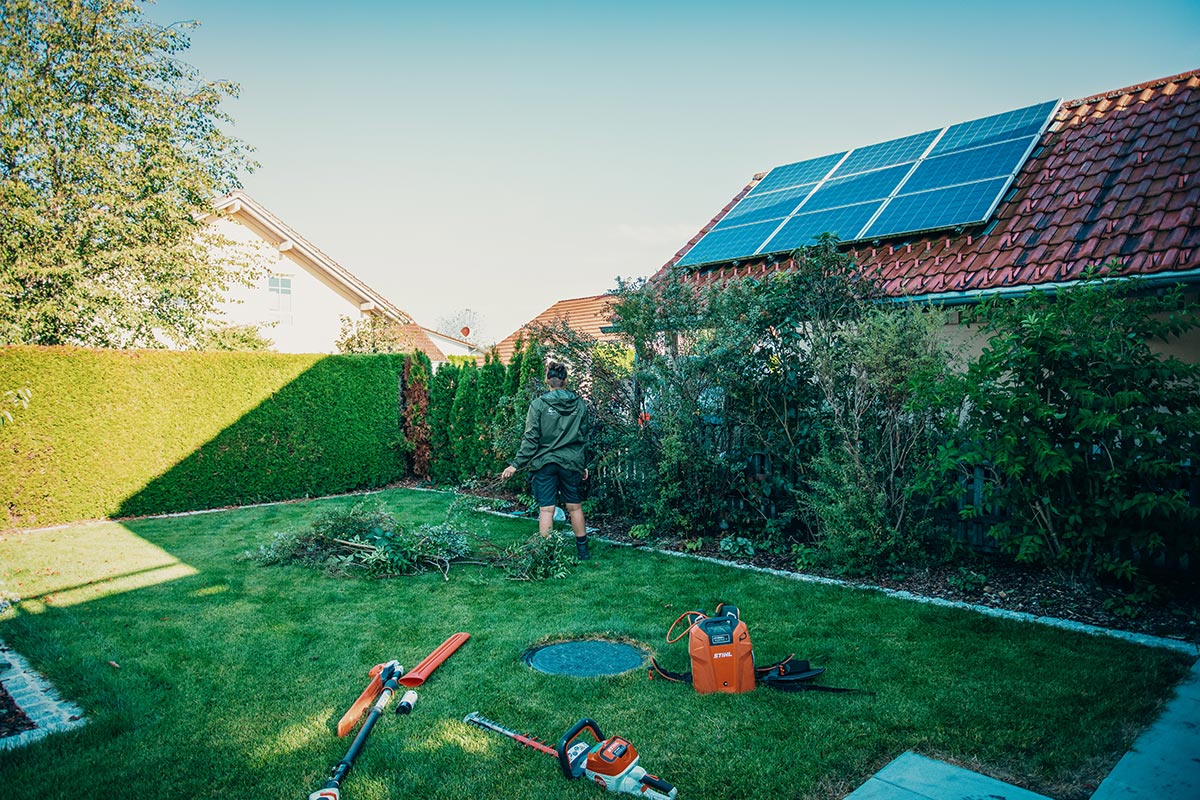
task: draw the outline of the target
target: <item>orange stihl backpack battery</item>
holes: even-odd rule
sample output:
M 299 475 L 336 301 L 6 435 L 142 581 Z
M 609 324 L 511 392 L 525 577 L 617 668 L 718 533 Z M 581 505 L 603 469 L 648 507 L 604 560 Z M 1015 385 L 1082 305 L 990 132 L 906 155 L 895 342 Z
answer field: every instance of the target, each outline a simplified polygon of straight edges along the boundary
M 649 678 L 657 676 L 673 681 L 691 683 L 699 694 L 719 692 L 742 693 L 752 691 L 758 682 L 773 689 L 790 692 L 808 691 L 873 694 L 869 691 L 826 686 L 812 682 L 825 672 L 824 668 L 811 666 L 808 661 L 796 660 L 793 654 L 773 664 L 756 667 L 747 626 L 741 619 L 737 607 L 721 603 L 711 617 L 699 611 L 689 611 L 679 616 L 668 629 L 666 640 L 670 644 L 688 635 L 691 672 L 677 673 L 663 669 L 652 657 Z M 675 628 L 686 619 L 687 627 L 678 636 L 672 636 Z
M 747 626 L 740 618 L 738 608 L 721 603 L 712 618 L 698 611 L 686 612 L 675 620 L 667 634 L 667 642 L 672 643 L 682 638 L 685 634 L 689 636 L 690 673 L 670 673 L 662 669 L 652 660 L 654 672 L 670 679 L 691 682 L 699 694 L 706 694 L 716 692 L 741 693 L 753 690 L 756 684 L 756 674 L 751 642 Z M 690 623 L 683 632 L 672 639 L 672 633 L 677 625 L 685 619 Z

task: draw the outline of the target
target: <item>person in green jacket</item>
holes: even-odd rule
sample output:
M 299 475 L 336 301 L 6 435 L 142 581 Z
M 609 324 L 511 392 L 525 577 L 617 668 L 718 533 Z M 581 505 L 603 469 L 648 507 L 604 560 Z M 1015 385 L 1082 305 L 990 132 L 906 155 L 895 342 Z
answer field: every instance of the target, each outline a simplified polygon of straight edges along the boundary
M 550 390 L 532 401 L 527 414 L 524 433 L 517 453 L 501 474 L 506 481 L 519 469 L 530 468 L 533 495 L 539 507 L 539 531 L 544 536 L 549 536 L 553 525 L 555 510 L 561 497 L 575 537 L 578 558 L 584 560 L 590 558 L 579 484 L 588 478 L 585 457 L 590 422 L 588 409 L 582 398 L 574 392 L 565 388 L 567 373 L 565 365 L 552 361 L 547 367 L 546 380 Z

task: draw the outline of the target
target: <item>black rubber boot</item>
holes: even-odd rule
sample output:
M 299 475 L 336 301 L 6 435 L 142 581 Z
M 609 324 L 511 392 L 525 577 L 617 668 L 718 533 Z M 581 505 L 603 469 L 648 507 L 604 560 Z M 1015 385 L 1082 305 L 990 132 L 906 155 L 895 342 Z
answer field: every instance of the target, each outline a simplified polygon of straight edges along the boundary
M 577 556 L 579 560 L 586 560 L 590 559 L 590 553 L 588 549 L 587 538 L 585 537 L 581 539 L 576 537 Z

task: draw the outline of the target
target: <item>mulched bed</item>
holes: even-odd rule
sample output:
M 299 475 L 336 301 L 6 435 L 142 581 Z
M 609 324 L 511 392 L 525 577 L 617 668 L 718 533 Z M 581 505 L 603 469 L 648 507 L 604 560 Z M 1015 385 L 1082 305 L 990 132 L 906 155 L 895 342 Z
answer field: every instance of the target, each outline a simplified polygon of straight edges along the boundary
M 25 715 L 12 699 L 1 683 L 0 686 L 0 739 L 36 728 L 36 724 Z
M 805 573 L 920 595 L 1067 620 L 1103 628 L 1200 643 L 1200 581 L 1194 578 L 1169 587 L 1161 601 L 1143 608 L 1131 619 L 1105 607 L 1105 602 L 1119 597 L 1117 590 L 1070 579 L 1050 571 L 1016 563 L 1003 556 L 979 556 L 971 570 L 986 576 L 986 582 L 979 591 L 965 591 L 955 585 L 961 576 L 959 566 L 922 568 L 906 575 L 878 576 L 852 578 L 818 570 L 805 569 Z M 719 550 L 717 537 L 705 537 L 703 546 L 692 554 L 791 572 L 796 571 L 795 560 L 789 556 L 758 554 L 750 558 L 733 559 Z M 649 544 L 629 538 L 627 526 L 603 523 L 597 526 L 589 520 L 605 538 L 638 546 Z M 683 552 L 684 539 L 654 542 L 656 548 Z
M 1102 628 L 1200 643 L 1200 575 L 1194 575 L 1165 587 L 1156 603 L 1140 607 L 1134 617 L 1113 613 L 1122 606 L 1116 589 L 1071 579 L 1051 571 L 1017 563 L 1003 555 L 980 555 L 970 568 L 988 578 L 979 591 L 964 591 L 955 584 L 960 575 L 960 566 L 927 567 L 902 575 L 851 577 L 806 568 L 805 573 L 936 598 L 1061 619 Z M 683 538 L 647 542 L 630 538 L 628 521 L 588 518 L 588 525 L 604 538 L 636 546 L 648 546 L 795 573 L 794 557 L 762 553 L 746 559 L 733 559 L 719 550 L 719 537 L 705 536 L 700 550 L 685 550 Z M 488 500 L 515 501 L 515 496 L 505 496 L 493 486 L 480 486 L 477 490 L 459 489 L 459 493 L 469 493 Z M 1116 602 L 1113 608 L 1106 607 L 1106 601 Z M 422 484 L 411 482 L 403 485 L 411 487 Z

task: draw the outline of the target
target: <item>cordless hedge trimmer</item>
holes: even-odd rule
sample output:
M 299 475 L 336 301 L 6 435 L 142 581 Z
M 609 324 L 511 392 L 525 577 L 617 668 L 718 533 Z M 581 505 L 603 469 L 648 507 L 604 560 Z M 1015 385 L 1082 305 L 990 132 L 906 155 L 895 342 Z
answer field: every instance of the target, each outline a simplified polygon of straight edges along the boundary
M 594 721 L 588 718 L 582 719 L 563 735 L 555 749 L 534 737 L 513 731 L 473 712 L 464 718 L 465 722 L 510 738 L 528 747 L 555 757 L 565 777 L 570 780 L 585 777 L 611 792 L 627 793 L 650 800 L 675 800 L 678 790 L 669 783 L 647 772 L 638 765 L 639 757 L 636 750 L 628 740 L 616 736 L 606 739 Z M 586 729 L 598 742 L 593 745 L 586 741 L 574 741 Z

